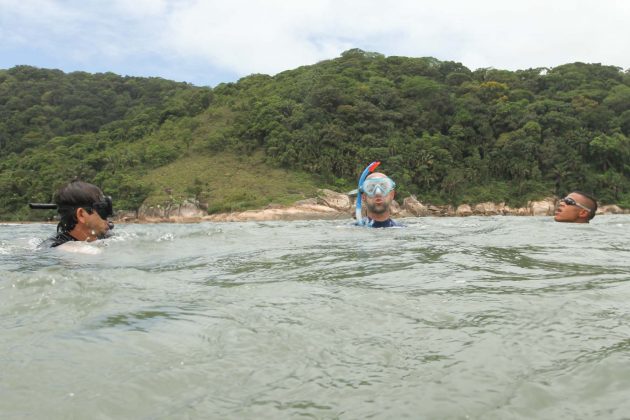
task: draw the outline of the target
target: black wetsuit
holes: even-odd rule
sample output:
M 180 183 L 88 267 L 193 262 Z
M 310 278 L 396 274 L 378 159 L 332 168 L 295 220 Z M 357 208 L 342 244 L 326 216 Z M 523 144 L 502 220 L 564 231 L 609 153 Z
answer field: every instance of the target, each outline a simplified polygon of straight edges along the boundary
M 68 233 L 62 232 L 58 232 L 56 235 L 43 241 L 40 247 L 49 248 L 56 247 L 63 244 L 67 242 L 78 241 Z
M 391 218 L 384 221 L 375 221 L 369 218 L 364 218 L 363 220 L 363 224 L 359 226 L 362 226 L 376 228 L 400 227 L 401 227 L 405 226 L 403 225 L 398 223 L 391 219 Z

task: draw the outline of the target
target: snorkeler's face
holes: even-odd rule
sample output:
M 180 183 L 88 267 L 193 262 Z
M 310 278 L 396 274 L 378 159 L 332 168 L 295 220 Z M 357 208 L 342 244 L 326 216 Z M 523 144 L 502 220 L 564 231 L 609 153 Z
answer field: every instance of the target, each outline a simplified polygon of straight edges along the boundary
M 384 177 L 374 177 L 367 179 L 364 183 L 364 189 L 367 184 L 369 192 L 365 191 L 362 197 L 366 205 L 368 212 L 377 215 L 381 215 L 389 212 L 391 204 L 394 198 L 395 193 L 393 189 L 395 185 L 388 177 L 382 176 Z
M 84 210 L 82 214 L 82 218 L 77 219 L 81 222 L 83 230 L 86 235 L 86 240 L 89 242 L 99 239 L 105 238 L 107 233 L 109 230 L 109 225 L 106 219 L 101 218 L 98 212 L 94 211 L 89 212 Z

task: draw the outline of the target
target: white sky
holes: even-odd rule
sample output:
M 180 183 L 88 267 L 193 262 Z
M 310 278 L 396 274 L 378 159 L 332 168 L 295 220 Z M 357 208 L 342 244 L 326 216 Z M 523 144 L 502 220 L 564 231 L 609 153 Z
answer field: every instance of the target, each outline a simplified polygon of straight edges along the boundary
M 624 0 L 476 0 L 148 0 L 0 0 L 0 69 L 25 64 L 68 71 L 111 72 L 124 75 L 154 76 L 201 85 L 213 86 L 221 82 L 229 82 L 252 73 L 271 74 L 339 56 L 345 49 L 356 48 L 391 55 L 435 58 L 460 62 L 471 69 L 490 67 L 513 70 L 537 67 L 551 67 L 576 61 L 595 62 L 630 69 L 630 1 Z

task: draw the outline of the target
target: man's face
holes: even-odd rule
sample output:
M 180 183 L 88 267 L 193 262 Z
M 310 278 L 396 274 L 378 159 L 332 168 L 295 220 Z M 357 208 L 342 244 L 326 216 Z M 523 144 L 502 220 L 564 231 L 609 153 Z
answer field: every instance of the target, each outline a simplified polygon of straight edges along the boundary
M 394 198 L 395 193 L 394 189 L 387 191 L 387 188 L 378 187 L 374 189 L 374 194 L 369 194 L 363 193 L 362 198 L 364 201 L 369 212 L 375 214 L 382 214 L 389 212 L 391 204 Z M 390 180 L 384 176 L 382 177 L 371 177 L 366 180 L 366 183 L 371 182 L 378 183 L 381 181 Z
M 589 211 L 577 205 L 570 205 L 560 200 L 555 212 L 554 220 L 558 222 L 588 222 Z M 582 206 L 590 208 L 588 201 L 582 195 L 575 193 L 571 193 L 566 197 L 574 200 L 577 204 L 581 204 Z
M 85 216 L 84 221 L 86 232 L 88 236 L 87 241 L 93 241 L 97 239 L 103 239 L 108 231 L 109 227 L 107 220 L 102 219 L 96 211 L 92 211 L 92 213 Z

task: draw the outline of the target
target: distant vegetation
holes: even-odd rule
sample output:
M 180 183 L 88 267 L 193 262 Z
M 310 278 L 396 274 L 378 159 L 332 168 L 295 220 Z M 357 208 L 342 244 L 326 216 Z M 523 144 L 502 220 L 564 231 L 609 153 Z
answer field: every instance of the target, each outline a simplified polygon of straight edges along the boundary
M 576 189 L 593 192 L 604 202 L 614 202 L 630 208 L 630 73 L 612 65 L 573 63 L 554 68 L 511 71 L 488 69 L 470 70 L 459 63 L 426 58 L 387 57 L 354 49 L 343 53 L 341 57 L 271 76 L 254 75 L 210 89 L 156 78 L 121 77 L 114 74 L 69 73 L 23 66 L 0 71 L 0 219 L 36 219 L 26 206 L 27 201 L 48 201 L 59 184 L 77 177 L 97 184 L 116 199 L 116 207 L 135 210 L 144 202 L 195 198 L 208 205 L 209 211 L 250 208 L 307 196 L 318 186 L 350 190 L 363 167 L 372 160 L 382 160 L 382 169 L 395 179 L 402 194 L 415 194 L 423 201 L 458 204 L 462 202 L 503 201 L 514 204 Z

